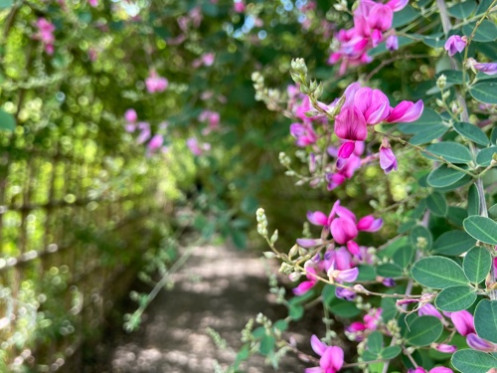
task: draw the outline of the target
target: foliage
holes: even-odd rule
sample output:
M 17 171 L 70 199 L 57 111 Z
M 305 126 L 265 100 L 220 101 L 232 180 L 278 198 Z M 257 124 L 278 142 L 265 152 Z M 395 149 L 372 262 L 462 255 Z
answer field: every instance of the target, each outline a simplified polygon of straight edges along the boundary
M 219 232 L 241 248 L 254 240 L 248 231 L 255 212 L 259 231 L 271 249 L 265 256 L 281 261 L 280 272 L 295 282 L 292 296 L 272 276 L 271 291 L 288 310 L 288 317 L 273 322 L 261 314 L 247 324 L 236 361 L 226 370 L 236 372 L 253 353 L 263 354 L 274 367 L 291 351 L 318 365 L 309 371 L 335 372 L 342 369 L 380 371 L 447 372 L 452 368 L 471 373 L 493 371 L 496 351 L 495 328 L 497 223 L 495 219 L 497 147 L 495 77 L 497 70 L 495 1 L 339 1 L 283 0 L 279 2 L 226 0 L 152 1 L 15 1 L 0 2 L 0 16 L 4 23 L 0 78 L 3 175 L 9 175 L 5 199 L 15 205 L 23 195 L 15 186 L 23 183 L 32 152 L 81 159 L 90 166 L 91 177 L 82 178 L 83 189 L 95 196 L 119 195 L 159 184 L 172 192 L 170 198 L 190 197 L 194 227 L 207 239 Z M 178 264 L 174 241 L 165 240 L 147 253 L 148 269 L 140 277 L 151 281 L 150 271 L 158 270 L 162 277 L 150 295 L 134 294 L 140 308 L 126 322 L 130 330 L 137 326 L 141 312 L 168 281 L 169 267 Z M 285 339 L 285 331 L 308 316 L 311 309 L 323 315 L 323 326 L 309 333 L 311 346 L 318 358 Z M 48 202 L 47 180 L 53 175 L 56 194 L 70 203 L 74 199 L 64 190 L 65 169 L 41 160 L 38 203 Z M 10 213 L 3 243 L 8 257 L 26 253 L 18 244 L 15 230 L 27 217 Z M 97 227 L 81 222 L 82 237 L 98 237 Z M 111 246 L 104 260 L 117 260 Z M 268 221 L 280 228 L 269 235 Z M 99 241 L 105 249 L 108 236 L 102 234 Z M 163 228 L 159 236 L 170 236 L 170 229 Z M 308 210 L 302 233 L 297 233 Z M 36 293 L 26 292 L 32 303 Z M 217 342 L 223 338 L 211 331 Z

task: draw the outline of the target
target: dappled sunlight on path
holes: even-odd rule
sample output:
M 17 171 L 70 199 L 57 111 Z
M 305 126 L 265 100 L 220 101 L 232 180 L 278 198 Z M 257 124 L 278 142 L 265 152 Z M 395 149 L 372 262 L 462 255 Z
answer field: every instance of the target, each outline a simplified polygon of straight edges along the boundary
M 247 321 L 261 312 L 273 319 L 284 316 L 284 309 L 270 304 L 267 299 L 268 288 L 264 261 L 248 253 L 222 247 L 207 246 L 195 248 L 192 256 L 183 271 L 175 276 L 176 286 L 170 291 L 162 291 L 146 312 L 144 321 L 139 331 L 129 335 L 120 335 L 112 348 L 106 347 L 107 362 L 103 362 L 99 373 L 157 372 L 174 373 L 190 372 L 194 373 L 213 372 L 216 360 L 222 366 L 233 363 L 237 349 L 241 346 L 240 333 Z M 258 356 L 250 359 L 246 367 L 246 372 L 275 372 L 271 366 L 264 366 L 264 359 Z M 212 328 L 222 336 L 233 349 L 219 350 L 206 332 L 207 328 Z M 303 365 L 293 357 L 287 357 L 285 364 L 276 371 L 287 372 L 303 372 Z M 277 310 L 283 314 L 277 315 Z

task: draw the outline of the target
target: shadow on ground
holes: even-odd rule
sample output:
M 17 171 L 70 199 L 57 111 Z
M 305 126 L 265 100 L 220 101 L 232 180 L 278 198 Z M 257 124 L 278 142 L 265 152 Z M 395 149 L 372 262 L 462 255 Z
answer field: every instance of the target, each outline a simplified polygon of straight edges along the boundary
M 224 247 L 207 246 L 195 248 L 192 256 L 182 272 L 177 274 L 175 288 L 169 291 L 162 291 L 147 311 L 140 330 L 131 334 L 120 333 L 95 347 L 93 352 L 92 363 L 86 362 L 83 371 L 89 373 L 195 373 L 213 372 L 216 360 L 223 368 L 234 361 L 236 350 L 241 346 L 240 333 L 247 321 L 261 312 L 274 320 L 285 316 L 285 310 L 269 302 L 267 298 L 268 288 L 264 261 L 248 253 Z M 304 371 L 305 366 L 295 356 L 287 356 L 276 371 L 290 373 Z M 251 359 L 244 367 L 248 373 L 265 372 L 276 372 L 273 368 L 264 364 L 264 357 L 257 356 Z M 209 327 L 217 331 L 235 351 L 218 349 L 205 331 Z M 294 335 L 298 342 L 306 344 L 299 335 Z

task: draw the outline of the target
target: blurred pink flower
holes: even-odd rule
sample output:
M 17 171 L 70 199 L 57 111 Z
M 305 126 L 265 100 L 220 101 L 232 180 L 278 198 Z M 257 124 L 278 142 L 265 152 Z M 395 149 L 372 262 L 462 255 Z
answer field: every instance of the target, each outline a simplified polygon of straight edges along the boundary
M 162 92 L 167 89 L 168 85 L 168 80 L 165 78 L 158 75 L 154 69 L 152 69 L 149 74 L 149 77 L 146 78 L 145 82 L 148 93 Z

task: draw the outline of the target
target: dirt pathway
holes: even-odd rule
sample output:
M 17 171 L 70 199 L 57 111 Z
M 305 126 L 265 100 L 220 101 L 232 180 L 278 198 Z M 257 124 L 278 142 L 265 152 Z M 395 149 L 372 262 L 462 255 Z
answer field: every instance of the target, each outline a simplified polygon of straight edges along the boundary
M 175 276 L 176 284 L 173 290 L 161 292 L 146 312 L 144 321 L 139 331 L 128 335 L 119 335 L 111 348 L 107 346 L 98 369 L 98 373 L 201 373 L 214 372 L 214 365 L 216 361 L 222 366 L 233 362 L 235 353 L 225 350 L 219 350 L 206 333 L 206 328 L 210 327 L 218 332 L 235 350 L 241 346 L 240 333 L 248 319 L 254 317 L 261 311 L 273 319 L 286 313 L 283 309 L 269 303 L 267 299 L 268 287 L 263 260 L 231 248 L 208 246 L 195 248 L 192 256 L 185 267 Z M 295 358 L 289 356 L 277 371 L 290 373 L 304 371 L 304 365 Z M 254 357 L 245 367 L 246 371 L 251 373 L 276 371 L 269 366 L 264 365 L 262 357 Z M 87 367 L 87 372 L 97 373 L 97 370 Z

